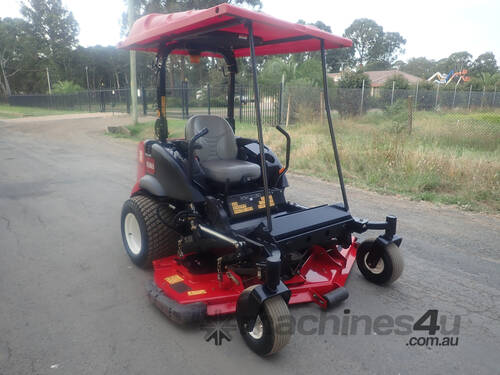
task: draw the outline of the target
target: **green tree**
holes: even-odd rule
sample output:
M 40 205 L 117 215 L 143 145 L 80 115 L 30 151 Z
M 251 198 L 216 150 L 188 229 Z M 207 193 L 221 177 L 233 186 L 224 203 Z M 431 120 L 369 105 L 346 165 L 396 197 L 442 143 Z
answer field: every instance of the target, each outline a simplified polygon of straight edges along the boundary
M 405 65 L 401 66 L 400 70 L 413 75 L 426 79 L 428 78 L 437 71 L 437 66 L 436 62 L 432 60 L 428 60 L 427 58 L 423 57 L 419 57 L 417 58 L 413 58 L 409 59 Z
M 383 38 L 382 42 L 378 51 L 377 52 L 379 55 L 377 60 L 387 62 L 391 64 L 397 60 L 399 54 L 404 54 L 405 51 L 403 47 L 406 43 L 406 40 L 397 32 L 385 32 Z
M 24 20 L 16 18 L 5 18 L 0 20 L 0 91 L 3 96 L 10 96 L 12 92 L 11 85 L 12 80 L 15 79 L 15 75 L 19 73 L 34 54 L 32 43 L 29 43 L 30 35 L 28 25 Z
M 398 54 L 404 52 L 403 45 L 407 42 L 398 32 L 384 32 L 383 27 L 379 25 L 374 21 L 369 19 L 364 18 L 362 19 L 356 19 L 345 31 L 344 36 L 352 40 L 354 53 L 352 63 L 364 66 L 367 62 L 385 61 L 392 64 L 397 58 Z
M 371 82 L 369 76 L 361 71 L 356 72 L 348 70 L 342 73 L 341 78 L 338 84 L 339 88 L 362 88 L 364 80 L 365 87 L 371 87 Z
M 295 79 L 296 75 L 297 63 L 289 59 L 282 57 L 272 57 L 264 62 L 261 71 L 258 76 L 261 85 L 266 86 L 274 86 L 280 82 L 283 76 L 287 83 Z
M 380 60 L 378 61 L 371 61 L 367 63 L 364 67 L 365 72 L 366 71 L 379 71 L 388 70 L 392 68 L 392 64 L 391 63 L 387 61 Z
M 338 72 L 345 66 L 350 66 L 349 62 L 352 60 L 353 52 L 352 48 L 339 48 L 335 49 L 331 49 L 326 51 L 326 61 L 327 67 L 330 71 L 334 72 Z M 321 64 L 320 57 L 320 52 L 310 52 L 306 53 L 302 53 L 294 54 L 290 57 L 298 65 L 309 59 L 318 59 Z M 327 32 L 332 33 L 332 30 L 330 26 L 319 20 L 313 23 L 307 23 L 301 19 L 296 23 L 300 24 L 314 26 L 322 30 Z
M 46 65 L 51 68 L 55 79 L 63 78 L 70 71 L 71 55 L 72 49 L 76 47 L 78 43 L 77 36 L 79 32 L 79 27 L 71 12 L 65 9 L 62 4 L 61 0 L 26 0 L 21 3 L 21 13 L 30 26 L 31 32 L 37 47 L 37 52 L 46 61 Z
M 320 59 L 316 58 L 311 58 L 302 63 L 297 66 L 296 71 L 296 78 L 300 80 L 308 81 L 314 86 L 318 86 L 322 85 L 323 79 L 322 72 L 322 68 Z
M 491 52 L 487 52 L 478 56 L 475 60 L 472 65 L 470 74 L 475 76 L 479 76 L 483 73 L 487 73 L 493 75 L 499 71 L 496 60 L 495 55 Z
M 469 69 L 471 67 L 472 63 L 472 55 L 466 51 L 461 51 L 463 52 L 457 52 L 452 54 L 448 57 L 448 61 L 450 69 L 451 70 L 452 68 L 455 72 L 459 72 L 465 69 Z
M 71 81 L 58 81 L 54 86 L 52 90 L 53 94 L 70 94 L 77 93 L 83 91 L 82 87 L 79 85 Z
M 393 82 L 394 84 L 394 88 L 397 89 L 408 89 L 410 85 L 409 86 L 409 82 L 403 75 L 395 73 L 390 79 L 389 79 L 384 82 L 383 87 L 383 88 L 392 90 L 393 86 Z

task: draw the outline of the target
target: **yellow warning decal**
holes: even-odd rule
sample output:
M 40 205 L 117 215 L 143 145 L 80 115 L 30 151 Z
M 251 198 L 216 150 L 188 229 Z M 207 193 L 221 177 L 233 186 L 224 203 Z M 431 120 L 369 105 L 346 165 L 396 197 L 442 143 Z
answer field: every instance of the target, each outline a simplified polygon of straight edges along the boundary
M 193 296 L 197 295 L 206 294 L 207 292 L 206 290 L 202 289 L 201 290 L 197 290 L 189 291 L 187 292 L 188 296 Z
M 184 280 L 182 277 L 176 274 L 165 278 L 164 280 L 168 283 L 170 284 L 174 284 L 180 282 Z
M 265 202 L 265 198 L 266 197 L 262 196 L 259 201 L 258 204 L 258 209 L 262 209 L 266 207 Z M 269 195 L 269 203 L 272 208 L 275 204 L 272 195 Z
M 239 204 L 236 202 L 232 202 L 232 207 L 234 214 L 238 214 L 248 212 L 253 211 L 253 207 L 247 205 L 243 203 L 244 204 Z

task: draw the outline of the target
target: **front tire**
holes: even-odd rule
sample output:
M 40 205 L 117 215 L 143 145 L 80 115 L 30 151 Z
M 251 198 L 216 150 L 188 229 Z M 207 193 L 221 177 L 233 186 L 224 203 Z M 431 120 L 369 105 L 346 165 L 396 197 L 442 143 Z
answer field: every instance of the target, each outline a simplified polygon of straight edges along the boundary
M 166 206 L 147 196 L 137 195 L 127 200 L 123 205 L 121 217 L 121 229 L 124 246 L 129 256 L 133 263 L 142 268 L 150 268 L 153 260 L 176 254 L 178 245 L 179 235 L 163 223 L 174 216 L 174 212 Z
M 289 343 L 291 336 L 291 331 L 292 327 L 291 316 L 286 302 L 281 296 L 277 295 L 266 300 L 263 305 L 258 315 L 252 331 L 248 331 L 246 327 L 246 322 L 239 320 L 237 321 L 240 332 L 249 348 L 259 355 L 264 356 L 272 355 L 280 350 Z M 253 287 L 249 287 L 241 294 L 248 294 L 252 291 Z
M 388 285 L 397 280 L 402 274 L 404 267 L 404 261 L 399 247 L 392 243 L 386 246 L 378 263 L 374 266 L 370 266 L 367 261 L 368 256 L 372 249 L 376 240 L 377 239 L 369 239 L 362 242 L 357 251 L 356 260 L 358 268 L 363 275 L 368 281 L 381 285 L 383 284 Z

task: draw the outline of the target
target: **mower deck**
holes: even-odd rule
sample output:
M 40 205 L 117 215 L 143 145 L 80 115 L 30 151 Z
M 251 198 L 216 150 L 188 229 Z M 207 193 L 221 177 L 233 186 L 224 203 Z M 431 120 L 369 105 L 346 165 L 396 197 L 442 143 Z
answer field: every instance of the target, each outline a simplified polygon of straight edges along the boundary
M 255 279 L 244 279 L 233 272 L 229 271 L 225 273 L 222 281 L 217 280 L 217 272 L 195 274 L 190 272 L 180 261 L 176 255 L 153 261 L 154 273 L 154 285 L 148 288 L 150 297 L 156 305 L 167 305 L 160 309 L 168 315 L 182 316 L 186 314 L 190 316 L 184 320 L 192 320 L 192 309 L 185 309 L 191 304 L 198 312 L 201 303 L 206 305 L 206 315 L 210 316 L 235 313 L 238 297 L 245 288 L 255 283 Z M 348 249 L 333 249 L 328 251 L 319 246 L 314 246 L 311 254 L 302 267 L 297 275 L 284 282 L 291 292 L 290 304 L 314 302 L 325 309 L 329 304 L 327 294 L 344 286 L 355 259 L 358 245 L 354 240 L 352 244 Z M 347 295 L 344 290 L 343 294 L 345 299 Z M 180 322 L 184 319 L 173 319 Z

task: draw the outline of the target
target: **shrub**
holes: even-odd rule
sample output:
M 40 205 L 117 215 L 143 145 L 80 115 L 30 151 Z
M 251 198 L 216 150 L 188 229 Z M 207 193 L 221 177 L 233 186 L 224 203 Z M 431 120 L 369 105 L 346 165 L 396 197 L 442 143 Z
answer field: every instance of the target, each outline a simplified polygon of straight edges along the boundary
M 83 91 L 83 88 L 77 84 L 71 81 L 58 81 L 54 86 L 52 90 L 53 95 L 54 94 L 70 94 L 77 93 Z
M 365 96 L 371 85 L 371 82 L 368 76 L 362 72 L 355 72 L 347 71 L 343 73 L 338 85 L 337 99 L 335 103 L 335 107 L 339 112 L 340 116 L 344 118 L 358 114 L 360 110 L 361 93 L 361 89 L 363 86 L 363 79 L 365 83 Z

